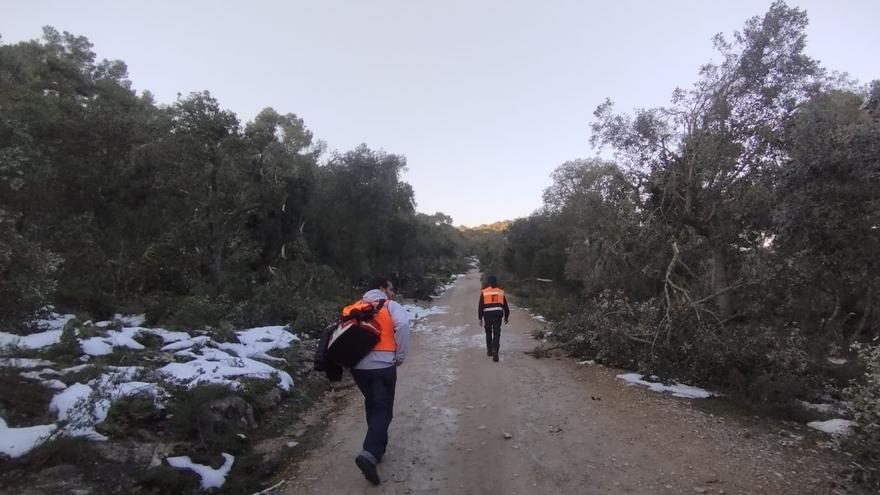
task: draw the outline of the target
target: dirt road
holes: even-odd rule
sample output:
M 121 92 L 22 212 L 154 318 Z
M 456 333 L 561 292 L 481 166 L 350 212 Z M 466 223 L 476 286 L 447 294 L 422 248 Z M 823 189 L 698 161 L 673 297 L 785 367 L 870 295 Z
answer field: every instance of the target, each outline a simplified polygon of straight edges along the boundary
M 579 364 L 567 358 L 536 359 L 524 353 L 537 345 L 529 333 L 544 325 L 524 312 L 513 308 L 509 324 L 502 328 L 501 362 L 495 363 L 485 353 L 484 333 L 477 321 L 478 274 L 472 271 L 433 304 L 447 310 L 417 322 L 410 357 L 399 370 L 395 418 L 391 425 L 389 447 L 379 471 L 383 484 L 373 488 L 352 462 L 362 443 L 365 427 L 362 399 L 355 386 L 344 388 L 343 407 L 324 418 L 329 424 L 317 449 L 288 471 L 284 491 L 290 494 L 320 493 L 457 494 L 727 493 L 806 494 L 832 493 L 829 452 L 816 443 L 823 439 L 795 424 L 709 414 L 692 402 L 628 386 L 615 377 L 619 370 Z

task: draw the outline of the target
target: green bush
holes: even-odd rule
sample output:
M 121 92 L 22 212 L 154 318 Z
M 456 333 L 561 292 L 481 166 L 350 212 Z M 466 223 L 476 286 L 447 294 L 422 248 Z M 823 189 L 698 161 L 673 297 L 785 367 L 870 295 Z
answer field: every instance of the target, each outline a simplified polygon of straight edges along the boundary
M 319 335 L 322 330 L 339 318 L 340 311 L 344 303 L 335 303 L 330 301 L 314 302 L 306 306 L 300 311 L 293 323 L 293 328 L 295 332 L 313 336 Z
M 231 312 L 230 319 L 238 327 L 293 322 L 297 331 L 310 332 L 322 327 L 322 322 L 327 320 L 329 307 L 336 313 L 341 307 L 350 290 L 339 283 L 340 277 L 327 266 L 311 266 L 306 268 L 310 273 L 295 272 L 295 267 L 290 266 L 286 271 L 279 270 L 272 276 L 251 288 L 248 296 L 236 299 L 237 303 Z
M 38 243 L 27 239 L 16 231 L 14 219 L 0 207 L 0 274 L 4 274 L 0 279 L 0 323 L 16 323 L 30 315 L 49 302 L 57 288 L 56 273 L 61 266 L 62 258 L 44 248 Z
M 165 297 L 155 297 L 147 304 L 146 311 L 147 320 L 154 323 L 165 324 L 180 328 L 200 328 L 204 326 L 217 326 L 223 318 L 227 315 L 229 306 L 221 301 L 207 296 L 186 296 L 176 297 L 169 296 Z
M 798 328 L 782 325 L 778 328 L 744 323 L 722 327 L 708 318 L 698 318 L 692 310 L 673 309 L 667 314 L 658 298 L 637 302 L 629 300 L 620 292 L 606 290 L 587 307 L 556 322 L 553 327 L 554 338 L 562 343 L 566 349 L 577 356 L 594 358 L 608 364 L 631 369 L 669 381 L 678 381 L 719 389 L 771 410 L 784 410 L 797 398 L 810 398 L 821 391 L 826 381 L 822 370 L 809 360 L 807 354 L 808 343 Z
M 113 438 L 134 438 L 142 440 L 149 440 L 154 439 L 154 435 L 161 433 L 162 425 L 165 415 L 164 411 L 157 407 L 152 396 L 148 394 L 140 394 L 129 397 L 125 397 L 113 402 L 108 412 L 107 419 L 97 427 L 99 432 Z
M 194 476 L 192 472 L 187 470 L 182 470 L 173 468 L 163 463 L 162 465 L 144 471 L 135 483 L 138 488 L 138 492 L 153 495 L 163 495 L 171 493 L 181 494 L 194 493 L 198 493 L 200 485 L 198 476 Z
M 9 462 L 9 469 L 19 466 L 29 471 L 38 472 L 49 467 L 67 464 L 78 466 L 87 466 L 93 464 L 98 455 L 91 441 L 81 437 L 57 436 L 36 447 L 26 455 Z
M 69 322 L 64 328 L 61 335 L 60 341 L 56 344 L 48 348 L 44 353 L 45 357 L 57 363 L 72 364 L 74 360 L 82 354 L 77 334 L 76 328 Z
M 640 303 L 631 303 L 620 292 L 606 291 L 588 307 L 563 317 L 553 324 L 553 338 L 561 342 L 568 351 L 578 356 L 594 358 L 611 365 L 634 368 L 642 368 L 655 333 L 650 323 L 657 321 L 658 308 L 650 302 Z
M 859 354 L 867 368 L 862 381 L 858 384 L 849 388 L 846 392 L 855 415 L 856 426 L 853 435 L 845 442 L 845 446 L 855 457 L 851 474 L 855 481 L 869 493 L 880 493 L 880 344 L 869 348 L 862 349 Z
M 238 395 L 227 386 L 211 384 L 188 389 L 181 387 L 170 387 L 171 392 L 167 407 L 169 414 L 169 431 L 175 439 L 192 442 L 202 448 L 204 452 L 228 452 L 234 454 L 242 451 L 244 444 L 238 434 L 247 431 L 236 418 L 218 418 L 211 415 L 211 404 Z
M 12 368 L 0 368 L 0 416 L 6 420 L 11 426 L 29 426 L 35 424 L 43 424 L 52 420 L 51 415 L 48 411 L 48 406 L 54 392 L 37 381 L 24 378 L 19 375 L 19 370 Z

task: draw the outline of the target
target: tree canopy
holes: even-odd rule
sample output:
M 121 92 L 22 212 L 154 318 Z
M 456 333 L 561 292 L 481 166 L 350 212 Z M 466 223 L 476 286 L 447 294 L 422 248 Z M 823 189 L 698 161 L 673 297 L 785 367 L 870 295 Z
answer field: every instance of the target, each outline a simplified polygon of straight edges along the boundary
M 88 39 L 46 27 L 42 39 L 0 47 L 0 237 L 0 319 L 13 322 L 50 302 L 100 316 L 125 309 L 146 309 L 151 320 L 190 323 L 294 321 L 312 331 L 320 324 L 320 311 L 356 294 L 353 287 L 379 273 L 394 277 L 404 293 L 424 298 L 454 269 L 462 269 L 463 238 L 442 212 L 432 216 L 416 213 L 413 189 L 401 179 L 406 158 L 361 145 L 353 151 L 328 153 L 298 116 L 267 108 L 245 124 L 207 91 L 183 95 L 170 105 L 157 105 L 148 92 L 133 91 L 123 61 L 97 61 Z

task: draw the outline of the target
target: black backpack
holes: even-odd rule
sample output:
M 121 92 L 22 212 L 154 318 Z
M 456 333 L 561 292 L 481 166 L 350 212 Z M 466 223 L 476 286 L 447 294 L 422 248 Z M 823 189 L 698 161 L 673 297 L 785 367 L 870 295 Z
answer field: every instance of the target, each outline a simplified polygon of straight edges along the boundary
M 314 370 L 324 372 L 331 381 L 337 381 L 341 379 L 343 368 L 352 368 L 378 344 L 380 331 L 373 321 L 374 315 L 383 308 L 385 300 L 381 300 L 375 305 L 362 301 L 357 302 L 344 308 L 340 319 L 327 327 L 323 331 L 315 353 Z

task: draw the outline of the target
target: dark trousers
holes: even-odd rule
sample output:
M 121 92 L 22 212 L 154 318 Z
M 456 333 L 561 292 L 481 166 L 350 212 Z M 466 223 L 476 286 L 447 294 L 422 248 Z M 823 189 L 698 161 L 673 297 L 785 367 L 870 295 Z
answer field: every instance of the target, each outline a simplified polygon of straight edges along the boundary
M 493 352 L 498 352 L 500 348 L 500 342 L 501 326 L 503 317 L 501 315 L 497 316 L 488 316 L 484 314 L 484 323 L 486 335 L 487 350 Z
M 364 397 L 367 426 L 367 432 L 363 444 L 363 449 L 371 453 L 379 461 L 385 452 L 388 441 L 388 429 L 393 417 L 393 407 L 397 375 L 395 365 L 387 368 L 368 370 L 351 369 L 354 380 Z

